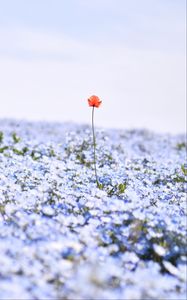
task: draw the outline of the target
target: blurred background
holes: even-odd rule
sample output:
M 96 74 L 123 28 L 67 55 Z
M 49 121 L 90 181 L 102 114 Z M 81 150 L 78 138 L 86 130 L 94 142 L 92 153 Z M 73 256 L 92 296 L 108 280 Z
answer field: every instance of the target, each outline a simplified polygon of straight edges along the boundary
M 184 132 L 185 128 L 185 31 L 186 7 L 185 0 L 70 0 L 5 0 L 0 0 L 0 118 L 11 118 L 35 120 L 64 121 L 72 121 L 82 123 L 91 123 L 91 111 L 87 104 L 87 98 L 93 94 L 98 95 L 103 101 L 103 106 L 96 111 L 96 126 L 120 128 L 146 128 L 160 132 L 169 132 L 173 133 Z

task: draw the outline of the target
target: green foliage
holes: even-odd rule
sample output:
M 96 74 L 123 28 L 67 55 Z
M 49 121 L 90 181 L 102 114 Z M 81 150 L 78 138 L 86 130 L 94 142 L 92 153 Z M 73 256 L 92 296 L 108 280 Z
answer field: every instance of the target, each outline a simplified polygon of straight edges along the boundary
M 13 151 L 15 154 L 24 156 L 26 152 L 28 152 L 29 149 L 26 147 L 25 147 L 21 150 L 19 150 L 15 148 L 13 148 Z
M 186 182 L 185 177 L 181 176 L 180 177 L 177 173 L 176 177 L 174 177 L 173 181 L 177 183 L 186 183 L 187 181 Z
M 104 189 L 104 184 L 97 182 L 97 187 L 102 190 Z
M 118 186 L 119 194 L 121 194 L 125 192 L 127 185 L 126 181 L 125 183 L 120 183 Z
M 76 160 L 80 162 L 79 163 L 86 166 L 86 167 L 90 167 L 91 166 L 91 162 L 89 160 L 88 162 L 84 153 L 77 153 L 76 156 Z
M 5 214 L 5 204 L 0 204 L 0 214 L 3 215 Z
M 41 154 L 37 151 L 36 150 L 32 150 L 31 155 L 32 159 L 35 160 L 39 160 L 41 158 Z
M 125 182 L 123 183 L 117 184 L 113 186 L 111 187 L 113 188 L 107 188 L 108 197 L 109 196 L 115 195 L 119 196 L 125 192 L 127 186 L 127 182 Z
M 54 149 L 52 147 L 49 152 L 49 156 L 51 157 L 55 157 L 56 156 L 55 153 Z
M 0 153 L 3 153 L 5 149 L 6 151 L 8 148 L 8 146 L 5 146 L 0 148 Z
M 21 138 L 17 136 L 18 135 L 14 132 L 13 131 L 12 136 L 14 143 L 19 143 L 21 140 Z
M 187 169 L 184 164 L 183 166 L 182 164 L 181 169 L 183 174 L 181 176 L 181 172 L 178 171 L 180 170 L 176 170 L 176 172 L 174 174 L 170 175 L 168 175 L 164 178 L 162 178 L 158 177 L 153 183 L 155 185 L 168 185 L 166 184 L 171 182 L 176 183 L 186 183 L 187 181 L 187 179 L 184 177 L 187 176 Z
M 108 196 L 112 196 L 114 195 L 119 196 L 124 193 L 125 193 L 126 188 L 127 186 L 127 182 L 121 183 L 118 184 L 118 183 L 114 185 L 102 183 L 101 184 L 98 180 L 97 183 L 97 187 L 102 190 L 105 190 L 107 192 Z
M 184 142 L 180 142 L 182 143 L 178 143 L 176 146 L 177 149 L 180 150 L 181 150 L 187 147 L 186 143 Z
M 181 169 L 185 177 L 186 175 L 187 177 L 187 167 L 184 163 L 182 166 L 181 164 Z
M 134 171 L 140 171 L 141 170 L 140 167 L 134 167 Z
M 3 133 L 4 132 L 0 131 L 0 143 L 4 142 L 3 141 Z

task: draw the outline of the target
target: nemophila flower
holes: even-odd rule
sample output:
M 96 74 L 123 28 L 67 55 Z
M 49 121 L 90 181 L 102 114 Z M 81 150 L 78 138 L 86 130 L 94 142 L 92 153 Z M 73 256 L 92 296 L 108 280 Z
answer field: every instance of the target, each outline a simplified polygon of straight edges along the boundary
M 92 106 L 92 126 L 93 142 L 93 146 L 94 162 L 94 168 L 96 180 L 97 186 L 100 187 L 100 185 L 98 179 L 96 164 L 96 143 L 94 127 L 94 108 L 96 107 L 98 108 L 100 106 L 102 102 L 98 96 L 93 95 L 89 98 L 88 99 L 88 103 L 91 108 Z
M 93 107 L 97 107 L 97 108 L 101 105 L 102 101 L 100 100 L 98 96 L 92 95 L 89 99 L 88 97 L 88 102 L 89 106 Z

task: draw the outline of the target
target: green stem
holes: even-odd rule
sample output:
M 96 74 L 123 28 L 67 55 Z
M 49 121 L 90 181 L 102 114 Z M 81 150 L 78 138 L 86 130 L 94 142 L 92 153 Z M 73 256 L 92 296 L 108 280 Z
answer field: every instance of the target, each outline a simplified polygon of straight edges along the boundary
M 96 141 L 95 137 L 94 124 L 94 108 L 95 108 L 93 105 L 92 114 L 92 125 L 93 141 L 93 146 L 94 162 L 94 168 L 96 180 L 97 186 L 99 186 L 98 175 L 97 175 L 96 160 L 96 144 L 95 140 Z

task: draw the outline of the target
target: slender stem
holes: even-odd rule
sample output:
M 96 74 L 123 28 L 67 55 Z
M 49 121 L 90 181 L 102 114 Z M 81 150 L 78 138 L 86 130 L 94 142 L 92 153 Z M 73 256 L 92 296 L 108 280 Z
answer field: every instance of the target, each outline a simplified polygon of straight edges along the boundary
M 96 160 L 96 144 L 95 140 L 96 141 L 95 137 L 94 124 L 94 108 L 95 108 L 93 105 L 92 114 L 92 125 L 93 141 L 93 146 L 94 162 L 94 168 L 96 180 L 97 186 L 99 186 L 98 175 L 97 175 Z

